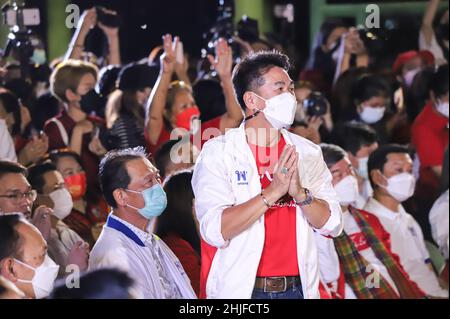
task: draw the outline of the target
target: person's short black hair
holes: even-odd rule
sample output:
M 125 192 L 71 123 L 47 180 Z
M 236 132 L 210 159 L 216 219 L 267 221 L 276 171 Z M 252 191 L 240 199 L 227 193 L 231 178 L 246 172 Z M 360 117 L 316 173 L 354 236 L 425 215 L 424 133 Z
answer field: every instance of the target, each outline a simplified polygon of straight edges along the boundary
M 56 167 L 53 163 L 49 162 L 43 162 L 43 163 L 31 166 L 28 170 L 28 180 L 33 189 L 35 189 L 39 194 L 43 194 L 43 189 L 45 185 L 44 175 L 49 172 L 57 171 Z
M 101 269 L 84 274 L 80 278 L 80 286 L 76 289 L 71 289 L 67 287 L 64 280 L 59 281 L 48 299 L 126 299 L 130 299 L 130 289 L 134 283 L 127 273 L 116 269 Z
M 25 177 L 27 177 L 27 170 L 25 167 L 18 163 L 6 161 L 0 161 L 0 180 L 4 175 L 9 174 L 21 174 Z
M 193 174 L 191 170 L 184 170 L 175 173 L 166 179 L 164 183 L 164 189 L 167 195 L 167 199 L 168 205 L 164 212 L 158 219 L 156 225 L 155 234 L 164 239 L 164 238 L 170 234 L 174 234 L 186 241 L 200 254 L 200 238 L 197 231 L 192 209 L 194 195 L 191 183 Z
M 410 155 L 410 150 L 406 147 L 401 145 L 393 144 L 387 144 L 381 146 L 370 155 L 368 162 L 368 169 L 370 182 L 372 187 L 375 188 L 376 186 L 372 179 L 371 172 L 374 170 L 379 170 L 384 174 L 384 166 L 388 159 L 388 155 L 394 153 L 405 153 Z
M 323 155 L 324 160 L 328 168 L 330 168 L 337 163 L 343 159 L 347 156 L 347 153 L 340 147 L 336 145 L 322 143 L 320 145 Z
M 101 189 L 106 200 L 109 205 L 114 208 L 117 208 L 117 204 L 112 193 L 117 189 L 127 189 L 131 181 L 131 180 L 126 167 L 126 163 L 132 160 L 143 158 L 142 159 L 148 158 L 143 146 L 130 149 L 114 150 L 107 153 L 100 163 L 99 172 L 99 177 Z
M 351 94 L 353 102 L 357 105 L 374 97 L 381 96 L 388 98 L 390 95 L 390 91 L 389 87 L 387 83 L 381 76 L 375 75 L 365 75 L 356 82 L 352 88 L 352 92 Z
M 239 63 L 234 69 L 232 78 L 236 97 L 243 110 L 247 108 L 244 101 L 244 94 L 248 91 L 253 91 L 264 85 L 264 80 L 263 76 L 273 67 L 279 67 L 287 71 L 291 70 L 291 65 L 287 56 L 277 51 L 262 51 L 248 55 L 241 63 Z
M 55 166 L 57 166 L 60 159 L 65 157 L 69 157 L 73 158 L 84 170 L 84 167 L 80 156 L 76 153 L 68 149 L 62 149 L 60 150 L 54 150 L 49 153 L 48 157 Z
M 160 172 L 161 177 L 165 177 L 166 175 L 166 168 L 170 161 L 171 161 L 170 154 L 174 146 L 175 147 L 181 140 L 182 139 L 178 139 L 176 140 L 170 140 L 166 142 L 160 147 L 156 153 L 154 158 L 156 167 Z
M 226 113 L 225 97 L 220 83 L 217 79 L 202 79 L 193 84 L 193 92 L 194 98 L 199 108 L 201 114 L 200 118 L 202 122 L 206 122 L 215 118 L 221 116 Z
M 20 236 L 17 230 L 17 226 L 22 220 L 22 216 L 19 214 L 7 214 L 3 215 L 0 215 L 0 261 L 6 258 L 11 257 L 18 258 L 21 254 L 21 243 Z
M 358 122 L 347 122 L 336 127 L 335 134 L 333 134 L 335 137 L 335 143 L 346 151 L 349 152 L 355 156 L 360 149 L 365 146 L 369 146 L 377 142 L 378 140 L 376 131 L 366 124 Z
M 449 66 L 450 65 L 447 64 L 440 66 L 432 76 L 431 79 L 429 89 L 432 93 L 433 92 L 436 98 L 440 98 L 444 96 L 449 93 Z

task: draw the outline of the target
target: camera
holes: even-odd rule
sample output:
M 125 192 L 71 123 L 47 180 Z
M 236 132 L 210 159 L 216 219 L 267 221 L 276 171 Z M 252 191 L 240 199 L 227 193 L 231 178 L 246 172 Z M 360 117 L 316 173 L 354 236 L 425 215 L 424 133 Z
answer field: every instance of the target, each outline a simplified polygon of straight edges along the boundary
M 210 30 L 203 35 L 206 45 L 206 47 L 202 49 L 202 57 L 206 58 L 208 54 L 215 55 L 215 43 L 221 38 L 227 39 L 228 43 L 232 44 L 235 31 L 234 26 L 234 10 L 235 12 L 234 0 L 219 0 L 218 9 L 218 17 L 214 25 L 210 29 Z
M 97 6 L 96 9 L 98 22 L 99 22 L 107 27 L 116 28 L 120 27 L 121 23 L 122 23 L 119 15 L 110 13 L 103 7 L 101 7 Z
M 362 27 L 359 27 L 358 30 L 360 38 L 364 44 L 368 52 L 373 53 L 378 53 L 382 51 L 388 39 L 387 33 L 381 29 L 366 29 Z
M 2 12 L 4 23 L 10 27 L 10 32 L 8 36 L 8 40 L 4 52 L 4 57 L 8 57 L 12 53 L 14 57 L 18 59 L 20 63 L 22 78 L 28 78 L 30 74 L 30 61 L 33 55 L 36 46 L 33 43 L 31 30 L 26 27 L 31 26 L 36 26 L 40 24 L 40 14 L 39 9 L 33 9 L 25 8 L 25 4 L 23 1 L 15 0 L 6 3 L 2 8 Z
M 312 92 L 308 97 L 308 98 L 303 101 L 303 106 L 306 114 L 311 117 L 319 117 L 324 116 L 327 112 L 329 103 L 322 93 L 318 92 Z

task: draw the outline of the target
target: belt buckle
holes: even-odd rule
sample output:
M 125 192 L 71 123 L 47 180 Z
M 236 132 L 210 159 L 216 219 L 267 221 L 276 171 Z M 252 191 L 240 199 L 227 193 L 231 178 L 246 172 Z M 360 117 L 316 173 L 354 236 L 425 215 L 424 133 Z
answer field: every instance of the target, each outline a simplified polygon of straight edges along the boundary
M 287 290 L 287 285 L 288 285 L 287 281 L 287 277 L 264 277 L 264 293 L 268 293 L 267 288 L 267 279 L 275 279 L 275 280 L 279 279 L 283 279 L 284 281 L 284 289 L 281 291 L 276 292 L 279 293 L 285 293 Z

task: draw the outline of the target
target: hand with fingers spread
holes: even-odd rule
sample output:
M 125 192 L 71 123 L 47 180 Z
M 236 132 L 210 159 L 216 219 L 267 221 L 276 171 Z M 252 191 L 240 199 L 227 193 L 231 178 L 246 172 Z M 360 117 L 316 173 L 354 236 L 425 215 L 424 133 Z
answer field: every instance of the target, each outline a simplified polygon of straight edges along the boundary
M 295 146 L 286 145 L 283 150 L 277 163 L 275 166 L 273 174 L 273 179 L 270 185 L 264 190 L 263 195 L 266 196 L 268 201 L 272 205 L 288 193 L 291 187 L 291 180 L 296 170 L 296 166 L 298 162 L 298 155 L 295 151 Z
M 211 65 L 217 73 L 222 80 L 224 79 L 231 78 L 231 74 L 233 65 L 233 53 L 231 48 L 228 44 L 226 40 L 221 38 L 217 41 L 215 50 L 216 54 L 216 57 L 212 56 L 213 55 L 208 55 L 208 59 Z

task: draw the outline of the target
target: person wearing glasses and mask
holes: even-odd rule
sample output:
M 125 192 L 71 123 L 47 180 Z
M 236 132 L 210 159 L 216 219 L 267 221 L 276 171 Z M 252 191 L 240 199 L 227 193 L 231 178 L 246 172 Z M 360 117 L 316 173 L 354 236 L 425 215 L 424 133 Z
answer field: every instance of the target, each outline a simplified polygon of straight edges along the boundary
M 288 74 L 290 65 L 288 57 L 280 53 L 263 51 L 248 56 L 234 69 L 233 82 L 236 96 L 246 115 L 245 121 L 239 128 L 230 130 L 223 136 L 211 140 L 205 144 L 196 165 L 192 182 L 195 198 L 195 211 L 199 221 L 202 240 L 202 261 L 201 296 L 213 299 L 314 299 L 319 298 L 319 276 L 318 255 L 314 237 L 314 230 L 324 236 L 337 236 L 342 232 L 341 209 L 331 183 L 332 177 L 324 161 L 320 147 L 305 139 L 286 130 L 294 121 L 297 104 L 294 91 L 294 83 Z
M 56 263 L 61 266 L 59 276 L 67 275 L 70 270 L 66 268 L 69 265 L 77 265 L 79 270 L 84 271 L 88 269 L 89 245 L 74 231 L 66 224 L 62 221 L 72 212 L 73 202 L 70 193 L 66 187 L 64 180 L 61 174 L 51 162 L 45 162 L 40 164 L 30 167 L 28 171 L 28 179 L 31 185 L 38 193 L 37 199 L 35 205 L 43 204 L 53 209 L 53 213 L 50 217 L 51 223 L 51 232 L 48 241 L 48 248 L 49 254 Z
M 48 207 L 44 206 L 40 206 L 33 210 L 33 204 L 37 197 L 37 193 L 31 186 L 27 179 L 27 169 L 18 163 L 4 161 L 0 161 L 0 215 L 15 213 L 21 213 L 29 221 L 41 231 L 42 235 L 46 240 L 49 239 L 51 226 L 49 217 L 52 213 L 52 210 Z
M 47 255 L 47 244 L 45 240 L 38 229 L 23 218 L 22 214 L 9 214 L 5 215 L 0 215 L 0 276 L 11 282 L 30 299 L 39 299 L 46 298 L 51 292 L 53 288 L 55 280 L 58 274 L 59 266 Z
M 113 209 L 99 238 L 92 250 L 89 262 L 89 270 L 95 270 L 103 268 L 116 268 L 129 274 L 134 281 L 133 291 L 135 296 L 140 299 L 195 299 L 196 295 L 192 288 L 188 277 L 179 260 L 163 241 L 151 233 L 149 226 L 151 221 L 162 214 L 167 205 L 167 197 L 162 187 L 159 172 L 150 162 L 142 146 L 138 148 L 112 151 L 107 154 L 101 162 L 99 177 L 104 197 Z

